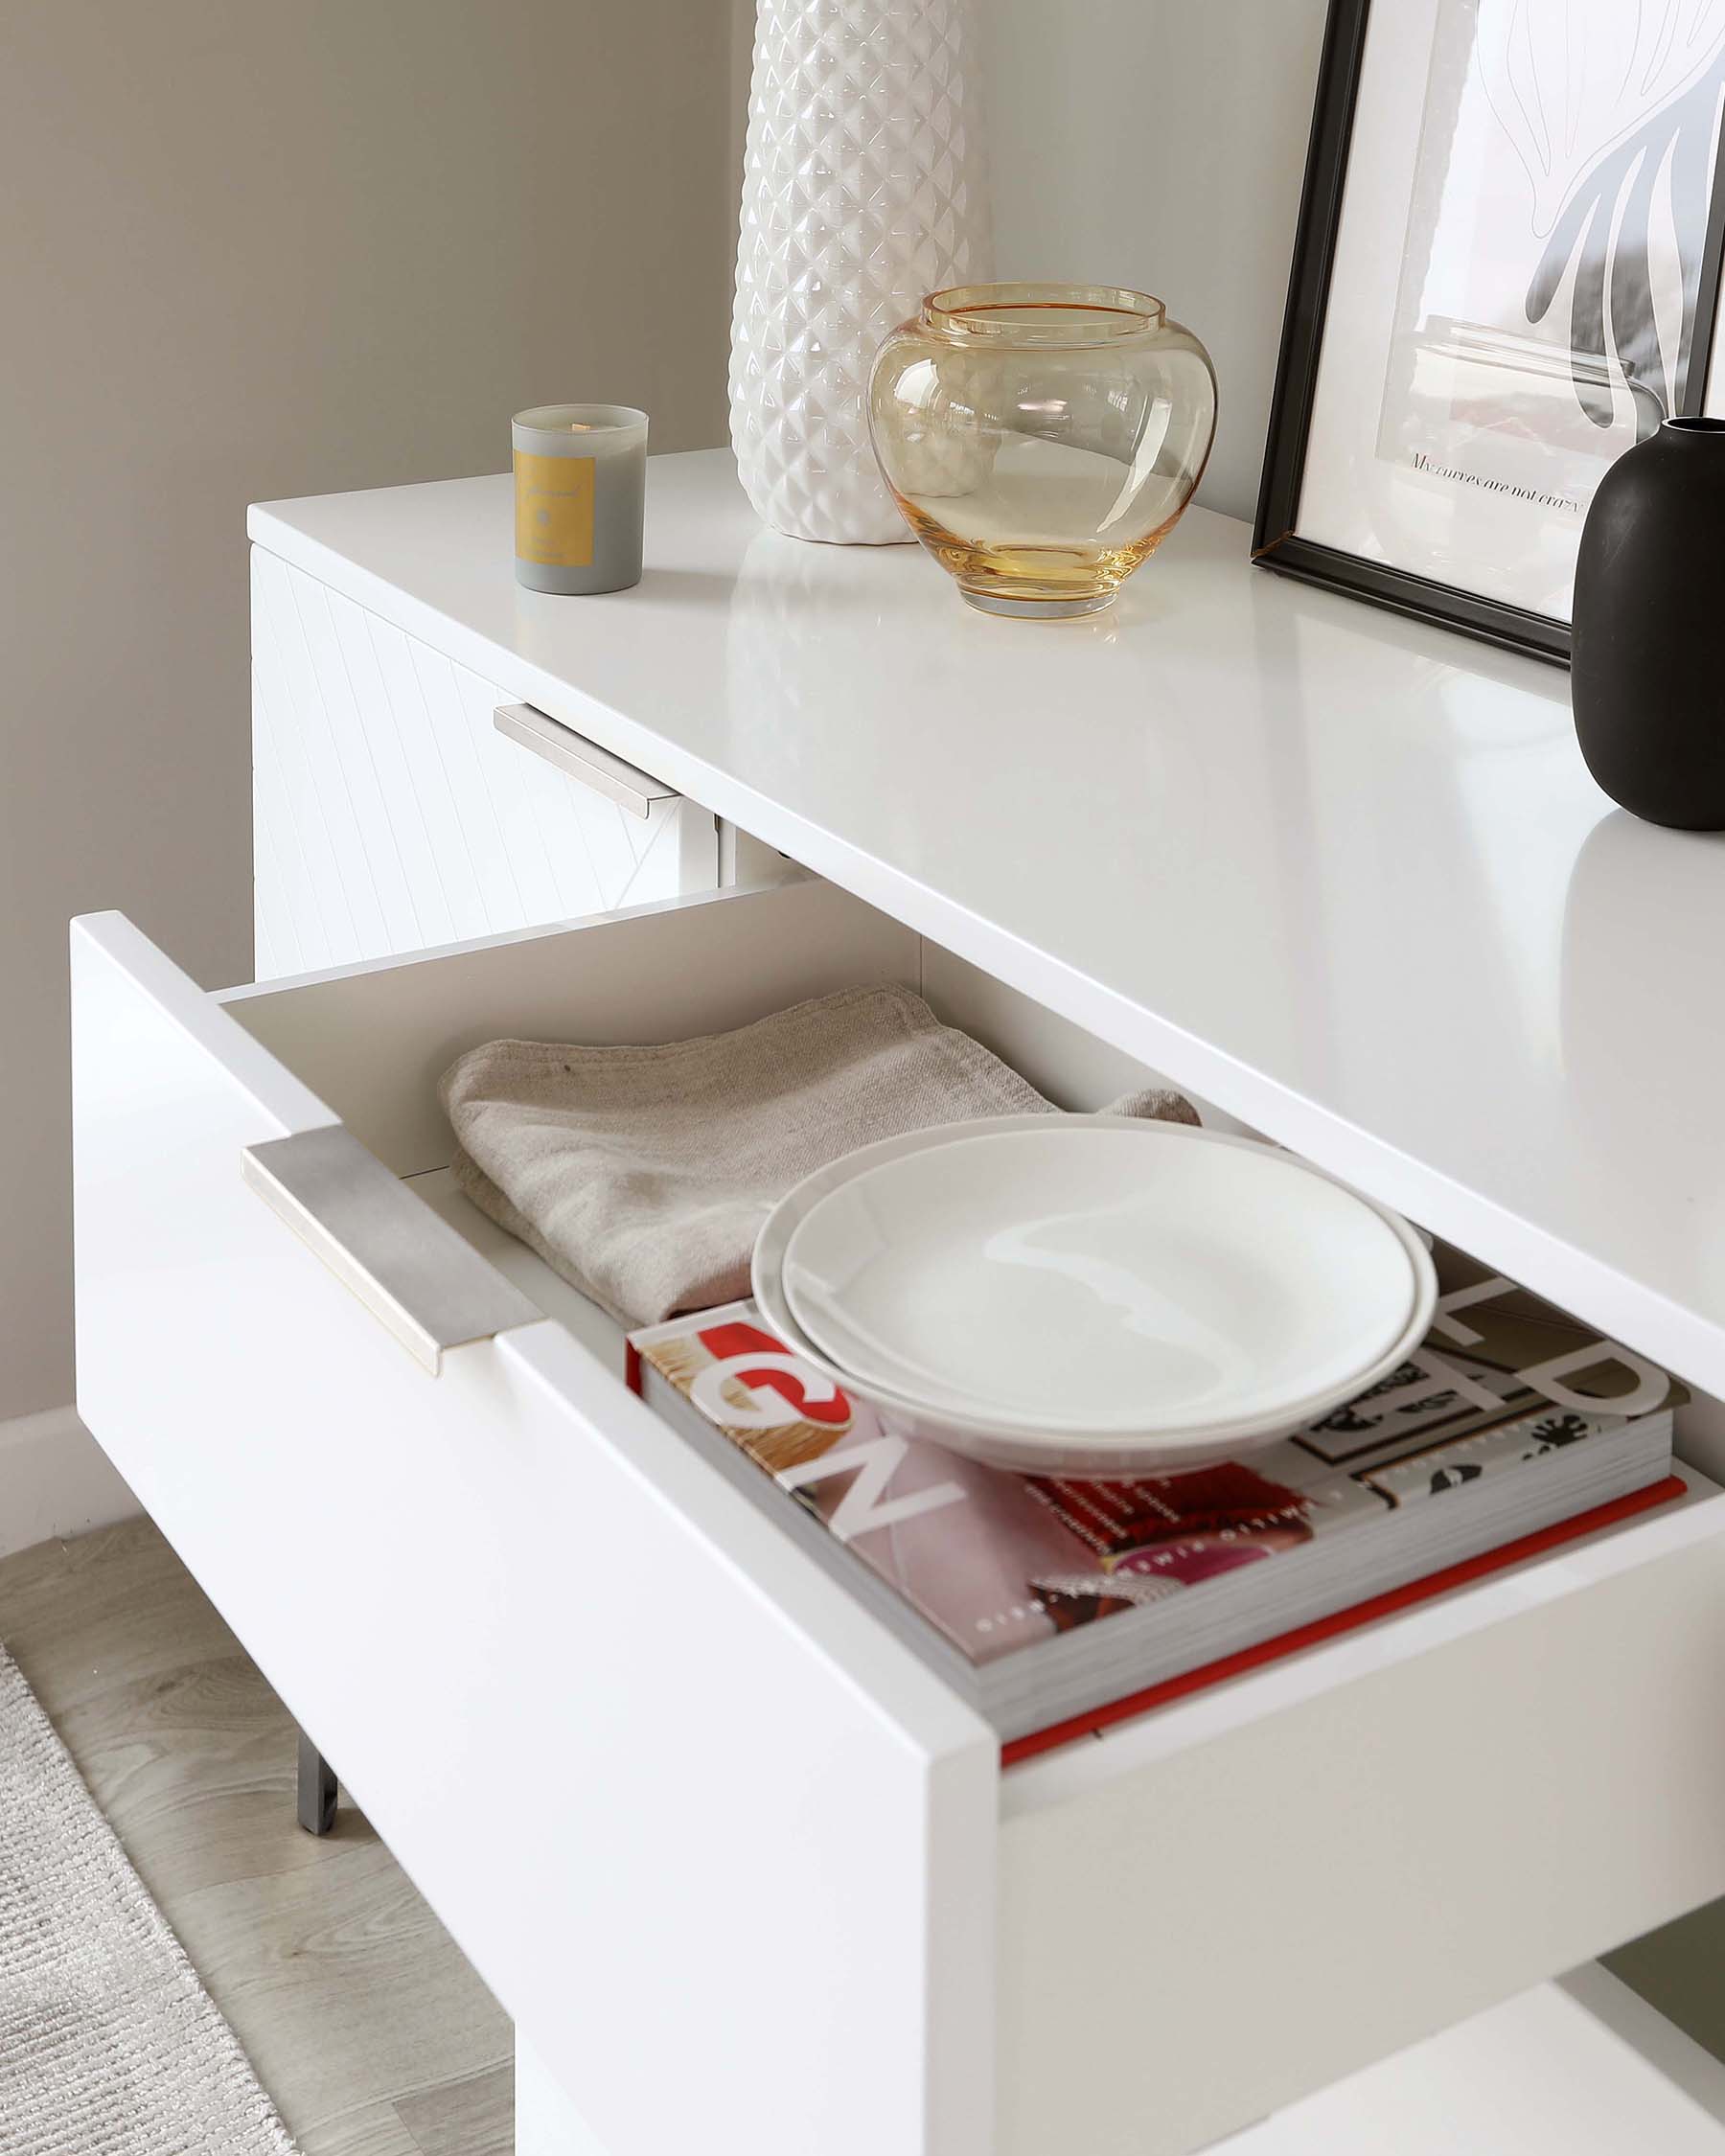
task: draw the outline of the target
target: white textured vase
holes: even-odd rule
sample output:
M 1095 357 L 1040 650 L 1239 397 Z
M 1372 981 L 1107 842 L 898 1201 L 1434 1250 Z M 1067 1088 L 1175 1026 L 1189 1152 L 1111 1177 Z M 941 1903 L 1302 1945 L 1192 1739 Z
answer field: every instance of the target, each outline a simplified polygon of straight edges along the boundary
M 806 539 L 858 543 L 902 542 L 911 537 L 880 476 L 867 437 L 866 392 L 871 364 L 884 338 L 932 291 L 990 275 L 991 240 L 979 111 L 978 0 L 759 0 L 729 373 L 732 438 L 743 484 L 761 517 L 779 530 Z

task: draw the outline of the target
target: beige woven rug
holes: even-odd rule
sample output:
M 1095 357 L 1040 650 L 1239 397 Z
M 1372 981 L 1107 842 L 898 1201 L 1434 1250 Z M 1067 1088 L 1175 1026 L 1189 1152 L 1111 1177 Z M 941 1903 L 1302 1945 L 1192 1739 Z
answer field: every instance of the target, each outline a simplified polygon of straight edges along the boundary
M 294 2156 L 294 2145 L 228 2028 L 131 1866 L 13 1662 L 0 1647 L 0 2156 Z

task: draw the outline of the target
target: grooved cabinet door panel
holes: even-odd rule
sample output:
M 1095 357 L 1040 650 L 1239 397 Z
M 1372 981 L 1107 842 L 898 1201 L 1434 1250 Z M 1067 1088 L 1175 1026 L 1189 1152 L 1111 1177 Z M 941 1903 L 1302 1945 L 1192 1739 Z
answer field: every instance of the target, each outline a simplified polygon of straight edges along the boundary
M 518 698 L 264 549 L 251 554 L 256 973 L 260 980 L 340 966 L 711 888 L 718 883 L 713 817 L 674 795 L 640 819 L 494 731 L 493 710 Z

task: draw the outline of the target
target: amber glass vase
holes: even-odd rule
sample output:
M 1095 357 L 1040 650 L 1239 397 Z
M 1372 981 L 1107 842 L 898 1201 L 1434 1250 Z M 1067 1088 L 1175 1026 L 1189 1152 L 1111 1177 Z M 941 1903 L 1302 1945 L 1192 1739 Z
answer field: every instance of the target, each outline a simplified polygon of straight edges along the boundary
M 988 612 L 1046 618 L 1092 612 L 1112 603 L 1124 580 L 1149 557 L 1183 514 L 1202 475 L 1215 429 L 1214 372 L 1204 346 L 1151 296 L 1115 287 L 1014 284 L 960 287 L 934 294 L 886 340 L 873 366 L 869 401 L 871 438 L 883 472 L 914 534 L 955 578 L 966 600 Z

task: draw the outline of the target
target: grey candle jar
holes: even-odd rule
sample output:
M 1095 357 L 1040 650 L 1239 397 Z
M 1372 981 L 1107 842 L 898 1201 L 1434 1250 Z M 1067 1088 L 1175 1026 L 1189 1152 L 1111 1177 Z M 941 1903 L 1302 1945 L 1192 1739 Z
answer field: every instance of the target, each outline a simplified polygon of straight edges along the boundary
M 512 424 L 516 505 L 515 571 L 518 584 L 541 592 L 576 595 L 617 591 L 637 585 L 642 573 L 645 473 L 649 415 L 633 408 L 601 404 L 566 404 L 533 408 L 516 415 Z

